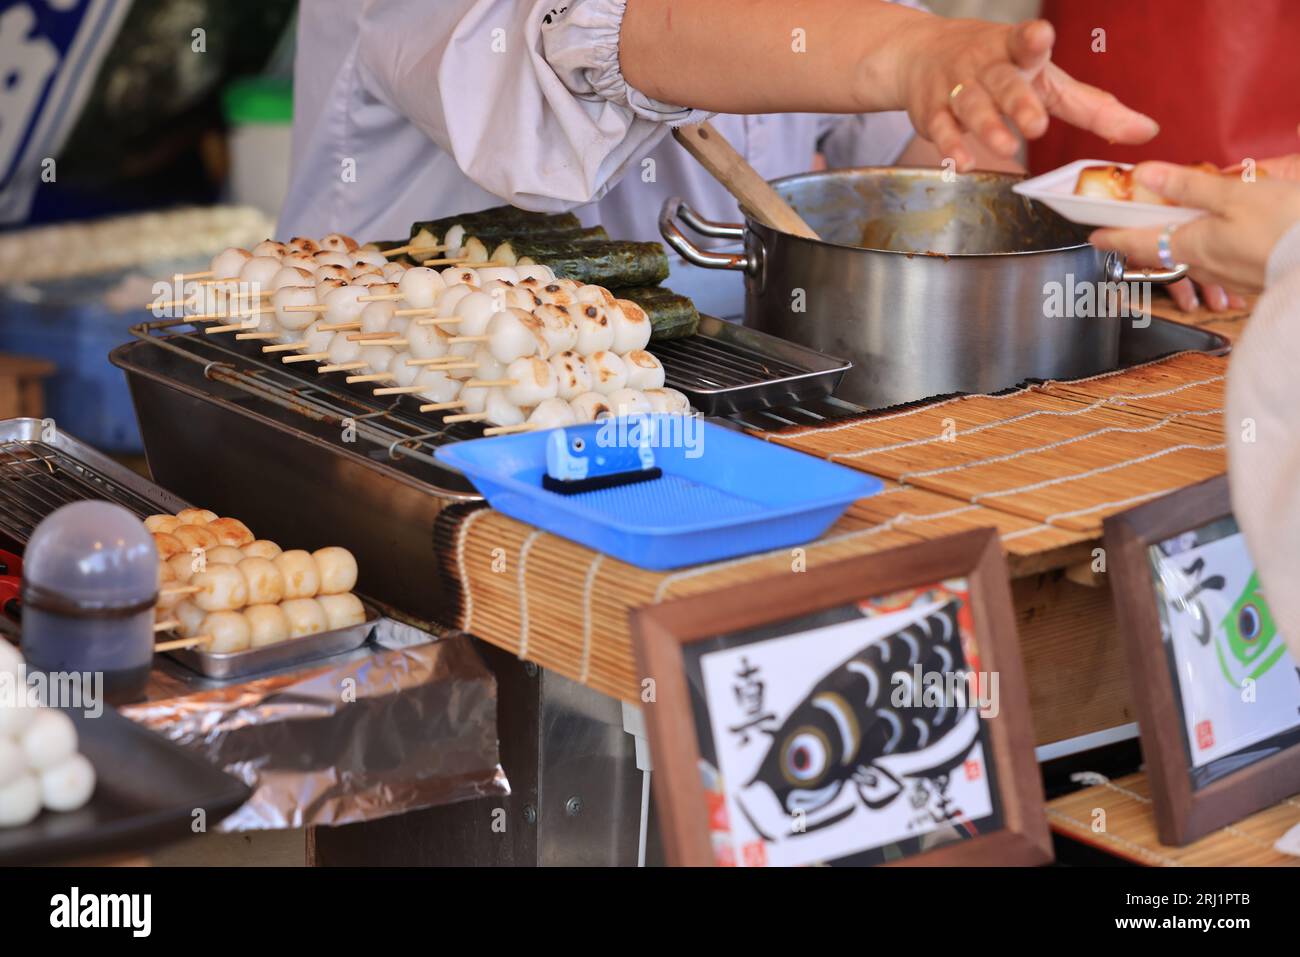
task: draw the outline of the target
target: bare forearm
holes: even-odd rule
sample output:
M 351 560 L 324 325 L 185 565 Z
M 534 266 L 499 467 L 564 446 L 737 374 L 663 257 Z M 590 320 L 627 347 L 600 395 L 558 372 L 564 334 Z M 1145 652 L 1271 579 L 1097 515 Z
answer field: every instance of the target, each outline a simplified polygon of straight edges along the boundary
M 661 0 L 628 0 L 620 40 L 620 61 L 625 78 L 632 87 L 656 99 L 695 108 L 728 113 L 825 112 L 857 113 L 901 108 L 903 99 L 898 82 L 898 58 L 905 56 L 903 40 L 932 18 L 917 11 L 874 0 Z

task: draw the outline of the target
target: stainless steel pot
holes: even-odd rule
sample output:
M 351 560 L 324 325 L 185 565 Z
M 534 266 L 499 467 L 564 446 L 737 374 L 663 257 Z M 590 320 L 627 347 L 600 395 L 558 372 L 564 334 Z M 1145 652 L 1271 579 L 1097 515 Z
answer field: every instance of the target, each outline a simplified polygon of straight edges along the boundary
M 746 286 L 746 325 L 854 362 L 836 395 L 874 409 L 956 392 L 988 392 L 1010 387 L 1028 378 L 1087 376 L 1116 366 L 1121 319 L 1054 315 L 1053 308 L 1072 303 L 1086 284 L 1176 281 L 1186 270 L 1128 273 L 1120 256 L 1104 254 L 1086 243 L 1087 231 L 1010 191 L 1018 176 L 985 172 L 954 176 L 939 169 L 865 168 L 802 174 L 774 181 L 773 186 L 823 238 L 820 242 L 783 233 L 747 215 L 745 225 L 707 222 L 678 197 L 668 200 L 660 214 L 660 230 L 667 243 L 690 262 L 701 267 L 744 271 Z M 694 244 L 678 229 L 677 220 L 702 236 L 744 242 L 744 253 L 708 251 Z

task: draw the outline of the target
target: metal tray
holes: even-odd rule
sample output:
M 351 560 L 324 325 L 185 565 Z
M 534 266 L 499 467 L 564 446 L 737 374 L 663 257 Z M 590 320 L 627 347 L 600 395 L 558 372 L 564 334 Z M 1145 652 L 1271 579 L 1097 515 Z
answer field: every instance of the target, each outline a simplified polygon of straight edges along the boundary
M 220 653 L 201 652 L 191 648 L 168 651 L 164 654 L 205 677 L 220 680 L 233 680 L 298 666 L 314 661 L 357 649 L 367 642 L 375 622 L 382 616 L 371 603 L 362 599 L 366 612 L 366 622 L 345 628 L 311 635 L 247 651 Z
M 704 415 L 725 415 L 793 405 L 830 396 L 851 367 L 852 363 L 744 326 L 708 316 L 702 316 L 695 336 L 652 342 L 648 348 L 662 361 L 667 385 L 684 392 Z

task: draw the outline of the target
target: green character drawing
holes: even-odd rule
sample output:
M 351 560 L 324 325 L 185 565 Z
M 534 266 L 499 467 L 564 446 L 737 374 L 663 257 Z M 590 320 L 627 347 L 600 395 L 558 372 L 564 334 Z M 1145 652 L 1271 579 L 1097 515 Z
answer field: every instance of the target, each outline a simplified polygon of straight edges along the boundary
M 1221 669 L 1227 681 L 1235 687 L 1240 687 L 1242 678 L 1258 680 L 1285 654 L 1285 645 L 1280 639 L 1272 616 L 1260 587 L 1257 573 L 1252 573 L 1243 591 L 1221 623 L 1216 639 L 1216 651 Z M 1234 680 L 1232 670 L 1249 670 Z

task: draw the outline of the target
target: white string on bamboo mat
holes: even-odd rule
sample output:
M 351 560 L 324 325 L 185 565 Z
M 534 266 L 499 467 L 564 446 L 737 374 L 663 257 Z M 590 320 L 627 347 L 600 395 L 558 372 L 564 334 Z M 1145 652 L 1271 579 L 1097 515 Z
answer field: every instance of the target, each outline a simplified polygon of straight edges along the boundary
M 589 674 L 591 643 L 593 631 L 592 606 L 594 585 L 597 573 L 603 562 L 604 554 L 597 552 L 589 565 L 584 585 L 583 598 L 583 642 L 579 678 L 579 682 L 583 684 L 587 682 Z
M 1119 508 L 1137 504 L 1168 494 L 1168 490 L 1160 490 L 1123 499 L 1111 501 L 1081 509 L 1048 515 L 1043 519 L 1046 523 L 1050 524 L 1058 520 L 1073 518 L 1112 508 Z
M 1180 867 L 1184 866 L 1181 862 L 1125 838 L 1111 831 L 1105 831 L 1104 835 L 1105 839 L 1119 845 L 1126 847 L 1139 856 L 1154 860 L 1162 865 L 1172 867 Z M 1056 808 L 1048 807 L 1046 811 L 1049 817 L 1053 817 L 1067 822 L 1085 831 L 1091 830 L 1090 825 L 1077 819 L 1071 815 L 1065 813 Z
M 652 604 L 661 604 L 667 589 L 677 582 L 687 580 L 717 571 L 771 558 L 784 550 L 779 549 L 740 557 L 720 562 L 688 568 L 670 574 L 661 579 L 655 591 Z M 881 524 L 817 540 L 807 544 L 807 548 L 817 548 L 859 538 L 867 538 L 892 528 L 898 517 L 896 517 Z
M 764 438 L 797 438 L 811 434 L 822 435 L 862 426 L 868 426 L 941 408 L 953 403 L 978 399 L 1003 400 L 1022 396 L 1035 391 L 1045 391 L 1048 387 L 1094 381 L 1127 373 L 1189 354 L 1192 350 L 1184 351 L 1124 368 L 1077 379 L 1063 380 L 1048 380 L 1043 383 L 995 394 L 963 394 L 893 413 L 867 418 L 859 418 L 831 427 L 810 426 L 800 431 L 788 431 L 766 434 Z M 1164 391 L 1147 394 L 1134 394 L 1117 398 L 1134 399 L 1155 398 L 1174 393 L 1184 388 L 1211 383 L 1223 379 L 1224 375 L 1218 375 Z
M 1226 442 L 1208 446 L 1185 443 L 1152 452 L 1133 459 L 1128 459 L 1075 474 L 1058 477 L 1022 486 L 978 494 L 971 497 L 970 501 L 977 503 L 984 499 L 1019 494 L 1089 478 L 1109 472 L 1141 464 L 1176 452 L 1190 450 L 1217 451 L 1226 448 Z
M 518 655 L 519 659 L 525 659 L 527 655 L 529 639 L 529 631 L 528 608 L 526 581 L 526 563 L 528 555 L 533 545 L 544 532 L 541 528 L 536 528 L 527 536 L 520 549 L 518 579 L 520 627 L 520 637 Z
M 1107 434 L 1143 434 L 1156 431 L 1183 417 L 1218 415 L 1223 409 L 1173 413 L 1150 425 L 1129 427 L 1119 426 L 1106 426 L 1089 432 L 1037 446 L 938 468 L 901 474 L 896 481 L 905 482 L 912 479 L 950 473 L 985 465 L 1006 462 L 1025 456 L 1053 450 Z
M 1071 531 L 1040 523 L 1033 526 L 1013 532 L 1004 533 L 999 536 L 1003 542 L 1014 540 L 1028 535 L 1037 534 L 1044 531 L 1053 531 L 1057 532 L 1066 531 Z
M 465 549 L 467 537 L 471 527 L 481 516 L 487 514 L 492 510 L 485 508 L 479 508 L 469 513 L 461 522 L 457 537 L 455 558 L 463 594 L 462 630 L 470 633 L 473 613 L 473 600 L 471 583 L 465 562 Z
M 861 450 L 829 453 L 828 459 L 840 459 L 859 458 L 907 448 L 913 448 L 941 442 L 954 442 L 956 438 L 1020 422 L 1037 417 L 1067 418 L 1086 414 L 1111 405 L 1121 406 L 1134 399 L 1159 398 L 1184 389 L 1204 384 L 1223 377 L 1217 376 L 1210 379 L 1184 384 L 1173 389 L 1155 393 L 1118 395 L 1096 400 L 1088 405 L 1068 410 L 1032 410 L 1007 418 L 979 424 L 968 428 Z M 1172 413 L 1171 417 L 1218 414 L 1222 409 L 1210 410 L 1191 410 Z

